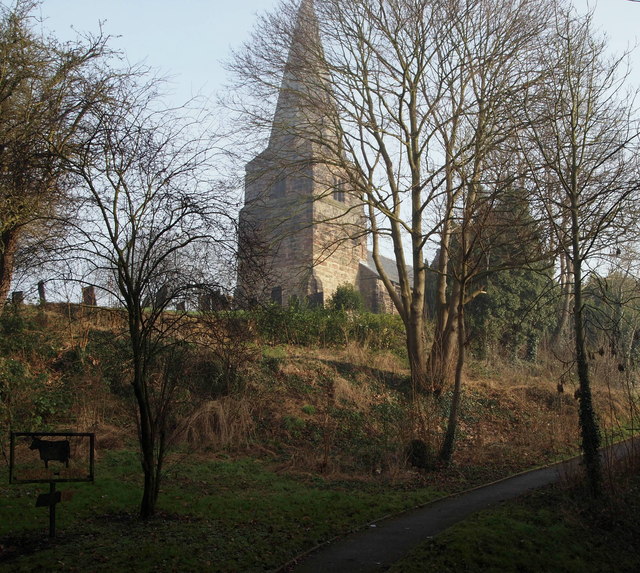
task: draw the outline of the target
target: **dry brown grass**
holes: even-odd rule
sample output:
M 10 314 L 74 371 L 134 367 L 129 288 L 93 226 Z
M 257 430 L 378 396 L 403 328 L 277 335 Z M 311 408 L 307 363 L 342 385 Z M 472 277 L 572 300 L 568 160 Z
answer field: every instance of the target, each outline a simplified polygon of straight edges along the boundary
M 279 356 L 268 364 L 261 362 L 259 346 L 250 346 L 242 367 L 247 381 L 243 393 L 203 402 L 189 415 L 179 419 L 171 442 L 187 444 L 194 450 L 241 449 L 281 456 L 289 469 L 337 475 L 362 473 L 363 479 L 381 475 L 387 479 L 403 479 L 407 476 L 406 446 L 413 438 L 422 438 L 436 453 L 445 429 L 448 398 L 425 397 L 417 411 L 404 410 L 403 415 L 384 419 L 379 412 L 385 407 L 406 408 L 407 396 L 401 393 L 409 372 L 405 361 L 388 352 L 374 352 L 353 342 L 339 348 L 278 347 Z M 454 467 L 491 467 L 514 472 L 577 451 L 579 443 L 577 403 L 573 396 L 575 374 L 551 355 L 535 364 L 493 358 L 484 362 L 470 361 L 467 366 L 459 435 L 454 456 Z M 638 427 L 638 383 L 618 362 L 616 358 L 605 354 L 592 360 L 593 393 L 604 436 L 613 436 L 634 425 Z M 123 409 L 124 400 L 113 397 L 105 383 L 86 374 L 72 408 L 78 430 L 97 430 L 99 448 L 121 445 L 136 435 L 132 423 L 124 430 L 118 420 L 135 418 Z M 69 349 L 86 347 L 89 328 L 111 330 L 122 328 L 122 313 L 67 306 L 44 314 L 49 326 L 69 333 Z M 557 392 L 561 381 L 564 392 Z
M 98 426 L 91 429 L 96 432 L 96 442 L 95 446 L 97 455 L 102 450 L 115 450 L 124 448 L 126 444 L 131 443 L 135 438 L 135 430 L 125 426 L 102 423 Z
M 475 466 L 502 466 L 513 471 L 550 461 L 575 449 L 577 442 L 577 408 L 573 400 L 557 393 L 556 387 L 547 381 L 530 379 L 526 384 L 516 384 L 513 378 L 506 377 L 502 379 L 482 379 L 467 382 L 467 391 L 471 396 L 471 404 L 467 405 L 461 421 L 461 434 L 457 448 L 457 463 Z M 518 376 L 518 381 L 522 380 L 523 376 Z
M 463 420 L 461 436 L 458 445 L 458 461 L 467 464 L 492 464 L 499 460 L 516 469 L 553 460 L 579 451 L 580 433 L 578 418 L 578 402 L 574 395 L 577 384 L 574 372 L 559 362 L 554 355 L 535 364 L 520 362 L 510 364 L 496 359 L 489 365 L 476 363 L 470 366 L 470 376 L 466 384 L 466 390 L 478 395 L 478 400 L 485 402 L 485 407 L 479 409 L 472 423 Z M 617 360 L 607 362 L 606 358 L 591 362 L 592 389 L 595 407 L 605 442 L 620 437 L 637 418 L 635 391 L 627 373 L 619 370 Z
M 286 467 L 299 471 L 320 471 L 340 475 L 350 463 L 348 459 L 361 445 L 339 449 L 335 438 L 346 421 L 332 417 L 336 405 L 362 414 L 361 430 L 364 435 L 371 435 L 371 444 L 388 444 L 383 449 L 372 445 L 374 459 L 360 471 L 383 475 L 388 479 L 396 479 L 406 475 L 406 446 L 414 438 L 420 438 L 436 453 L 443 435 L 446 419 L 446 398 L 425 397 L 418 412 L 405 411 L 405 415 L 390 425 L 378 416 L 375 410 L 398 399 L 398 387 L 385 385 L 390 375 L 408 375 L 405 365 L 396 356 L 370 352 L 357 346 L 348 346 L 343 349 L 303 349 L 285 346 L 274 377 L 278 382 L 267 392 L 256 387 L 251 393 L 267 424 L 267 433 L 288 452 Z M 578 405 L 568 384 L 564 393 L 558 393 L 558 381 L 563 373 L 557 364 L 551 361 L 535 364 L 494 361 L 488 364 L 470 363 L 466 377 L 459 433 L 454 460 L 456 467 L 470 466 L 496 468 L 496 473 L 522 470 L 577 452 L 579 446 Z M 609 429 L 624 413 L 624 392 L 606 387 L 605 393 L 599 385 L 594 390 L 601 418 Z M 313 445 L 307 441 L 310 427 L 320 434 L 322 443 Z
M 71 410 L 78 431 L 93 431 L 93 428 L 114 422 L 123 417 L 129 417 L 130 412 L 126 411 L 127 407 L 124 400 L 114 395 L 103 381 L 95 376 L 85 375 L 82 380 L 82 392 L 76 392 L 73 398 L 73 404 Z
M 247 446 L 255 429 L 255 424 L 249 402 L 245 399 L 228 396 L 204 402 L 190 415 L 180 420 L 172 436 L 172 442 L 185 442 L 195 449 L 217 449 L 229 447 L 242 447 Z

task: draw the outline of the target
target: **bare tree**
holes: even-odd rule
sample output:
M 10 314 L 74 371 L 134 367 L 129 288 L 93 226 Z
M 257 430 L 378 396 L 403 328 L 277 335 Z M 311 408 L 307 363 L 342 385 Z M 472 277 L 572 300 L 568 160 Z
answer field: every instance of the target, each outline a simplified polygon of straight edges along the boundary
M 204 117 L 184 121 L 175 111 L 162 111 L 156 95 L 157 82 L 144 76 L 132 76 L 125 79 L 112 94 L 113 105 L 94 110 L 82 125 L 82 151 L 69 158 L 65 165 L 78 179 L 77 195 L 82 223 L 75 226 L 73 249 L 76 266 L 87 270 L 82 282 L 108 291 L 125 308 L 128 325 L 131 383 L 136 402 L 142 465 L 144 472 L 144 490 L 140 511 L 143 518 L 153 516 L 160 486 L 173 394 L 179 379 L 179 373 L 174 366 L 181 338 L 179 328 L 186 316 L 184 312 L 167 313 L 169 305 L 188 298 L 190 293 L 215 286 L 220 279 L 218 271 L 232 265 L 235 246 L 232 220 L 235 210 L 226 189 L 212 179 L 212 141 L 202 129 L 207 123 Z
M 470 5 L 464 2 L 413 0 L 352 2 L 329 0 L 305 0 L 298 12 L 296 4 L 287 4 L 279 14 L 263 18 L 253 38 L 235 58 L 232 67 L 238 80 L 237 103 L 251 132 L 271 127 L 273 107 L 266 105 L 284 90 L 292 102 L 296 100 L 298 113 L 275 116 L 283 125 L 289 141 L 303 142 L 317 149 L 317 160 L 345 175 L 348 191 L 365 211 L 372 254 L 378 273 L 405 325 L 414 391 L 442 389 L 443 364 L 451 361 L 459 297 L 448 287 L 451 238 L 465 209 L 469 217 L 476 209 L 475 194 L 480 185 L 489 182 L 486 174 L 490 156 L 507 136 L 510 115 L 504 109 L 520 102 L 523 86 L 533 79 L 525 68 L 530 44 L 544 28 L 546 3 L 523 0 L 504 3 L 486 0 Z M 431 373 L 428 367 L 429 351 L 425 304 L 425 289 L 428 260 L 437 246 L 439 250 L 438 324 L 431 354 Z M 387 249 L 394 254 L 394 279 L 382 259 Z M 291 45 L 296 45 L 295 66 L 283 57 Z M 287 154 L 277 157 L 277 170 L 287 165 Z M 305 42 L 299 42 L 301 28 Z M 278 81 L 284 72 L 286 81 Z
M 0 300 L 4 304 L 11 286 L 18 251 L 23 247 L 31 255 L 47 242 L 46 237 L 61 231 L 61 226 L 52 221 L 60 221 L 64 213 L 69 181 L 64 170 L 63 159 L 77 153 L 78 129 L 83 117 L 94 106 L 108 97 L 108 88 L 118 73 L 104 65 L 109 58 L 108 38 L 101 35 L 80 37 L 77 42 L 62 44 L 35 31 L 33 11 L 38 4 L 37 0 L 18 0 L 12 9 L 1 7 L 0 36 Z
M 608 58 L 606 42 L 595 35 L 591 15 L 580 17 L 573 12 L 558 9 L 553 14 L 556 30 L 541 55 L 541 65 L 553 71 L 553 75 L 538 90 L 525 108 L 530 120 L 526 133 L 536 153 L 530 153 L 531 171 L 540 193 L 540 206 L 546 211 L 564 266 L 564 276 L 568 280 L 573 303 L 573 337 L 579 392 L 582 447 L 591 492 L 598 494 L 602 485 L 599 453 L 600 435 L 592 398 L 585 326 L 583 288 L 591 268 L 597 265 L 603 254 L 609 254 L 613 245 L 636 236 L 637 214 L 634 204 L 638 201 L 637 154 L 638 125 L 634 115 L 634 99 L 626 93 L 624 58 Z
M 463 306 L 478 293 L 465 291 L 474 277 L 497 270 L 486 253 L 489 237 L 495 243 L 504 232 L 491 215 L 497 201 L 517 191 L 521 202 L 526 203 L 528 190 L 514 135 L 521 128 L 521 121 L 511 111 L 520 107 L 530 86 L 540 81 L 544 71 L 534 66 L 532 55 L 545 33 L 547 25 L 545 14 L 550 3 L 512 2 L 507 3 L 486 1 L 470 5 L 464 2 L 445 2 L 438 27 L 441 38 L 437 45 L 438 57 L 434 78 L 443 95 L 433 110 L 440 149 L 430 149 L 442 158 L 439 183 L 444 191 L 438 242 L 435 332 L 429 360 L 429 376 L 432 388 L 439 392 L 449 377 L 463 322 L 459 315 Z M 513 257 L 499 261 L 502 267 L 532 262 L 532 253 L 525 253 L 521 242 L 513 247 Z M 536 230 L 522 220 L 522 240 Z M 484 265 L 483 270 L 477 266 L 481 260 Z

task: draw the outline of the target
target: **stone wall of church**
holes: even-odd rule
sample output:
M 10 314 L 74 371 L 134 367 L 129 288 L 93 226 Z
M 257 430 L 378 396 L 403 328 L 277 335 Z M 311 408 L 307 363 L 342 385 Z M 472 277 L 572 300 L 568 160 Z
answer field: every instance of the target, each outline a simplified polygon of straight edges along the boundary
M 314 199 L 313 209 L 314 231 L 313 249 L 314 273 L 322 283 L 325 301 L 331 297 L 339 286 L 346 284 L 356 285 L 360 262 L 366 257 L 366 243 L 364 233 L 364 214 L 362 205 L 348 187 L 345 176 L 342 172 L 317 163 L 314 167 Z
M 238 290 L 242 305 L 250 301 L 265 303 L 272 299 L 286 305 L 293 296 L 303 300 L 308 296 L 309 284 L 313 270 L 314 231 L 312 223 L 313 205 L 309 172 L 303 169 L 293 174 L 285 174 L 270 162 L 271 158 L 265 153 L 247 165 L 245 183 L 245 205 L 241 211 L 241 244 L 238 277 Z
M 398 314 L 395 306 L 384 284 L 378 276 L 376 272 L 364 265 L 361 265 L 359 271 L 356 283 L 356 287 L 363 296 L 365 307 L 372 312 L 382 314 Z
M 318 222 L 314 225 L 313 238 L 314 273 L 321 279 L 326 299 L 330 298 L 340 285 L 349 284 L 355 285 L 361 258 L 361 251 L 359 242 L 352 236 L 357 232 L 349 220 L 342 216 L 345 207 L 330 198 L 318 200 L 314 206 L 314 216 Z
M 263 246 L 260 261 L 245 257 L 245 263 L 241 261 L 238 279 L 240 289 L 250 293 L 245 298 L 266 301 L 275 292 L 277 301 L 286 305 L 293 296 L 303 300 L 310 298 L 317 302 L 326 302 L 341 284 L 356 284 L 360 261 L 367 256 L 364 234 L 364 213 L 356 198 L 346 187 L 338 172 L 318 163 L 302 162 L 300 168 L 287 172 L 276 169 L 266 152 L 247 165 L 245 188 L 245 205 L 241 213 L 241 222 L 245 228 L 250 228 Z M 261 279 L 251 280 L 251 271 Z

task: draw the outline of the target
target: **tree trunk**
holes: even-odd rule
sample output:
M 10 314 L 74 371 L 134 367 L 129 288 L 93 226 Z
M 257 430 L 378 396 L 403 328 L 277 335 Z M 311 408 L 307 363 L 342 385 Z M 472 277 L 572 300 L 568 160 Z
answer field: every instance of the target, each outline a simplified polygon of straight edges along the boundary
M 572 255 L 571 268 L 573 276 L 574 306 L 574 331 L 576 358 L 579 386 L 579 421 L 582 441 L 581 445 L 589 489 L 594 497 L 600 496 L 602 483 L 602 475 L 599 448 L 600 448 L 600 434 L 593 406 L 586 346 L 583 311 L 583 296 L 582 289 L 583 285 L 582 268 L 581 238 L 582 230 L 579 218 L 579 207 L 580 195 L 577 191 L 577 171 L 575 156 L 571 175 L 571 180 L 573 192 L 571 196 L 571 247 Z
M 582 281 L 580 264 L 576 262 L 574 271 L 575 291 L 574 327 L 575 333 L 576 357 L 579 385 L 579 418 L 582 441 L 581 445 L 589 488 L 593 496 L 597 497 L 601 494 L 602 484 L 602 471 L 599 450 L 601 442 L 601 438 L 593 404 L 590 383 L 589 367 L 587 357 L 584 328 L 582 300 Z
M 441 393 L 444 387 L 448 383 L 452 372 L 456 318 L 455 313 L 457 302 L 456 292 L 452 293 L 450 299 L 447 294 L 450 258 L 451 228 L 451 215 L 453 211 L 454 199 L 454 191 L 453 174 L 451 166 L 453 141 L 447 141 L 447 154 L 448 158 L 446 173 L 448 194 L 448 203 L 444 220 L 438 256 L 438 278 L 435 299 L 435 324 L 433 340 L 428 360 L 428 373 L 432 392 L 437 395 Z M 456 287 L 454 283 L 454 292 Z
M 150 407 L 144 387 L 138 382 L 134 382 L 134 390 L 138 404 L 139 416 L 139 425 L 141 456 L 141 463 L 144 475 L 144 487 L 140 510 L 140 518 L 145 519 L 150 518 L 154 515 L 157 498 L 157 493 L 159 490 L 159 476 L 157 471 L 157 467 L 155 453 L 155 435 Z
M 0 237 L 0 307 L 6 303 L 11 287 L 13 277 L 14 269 L 15 254 L 17 250 L 18 240 L 18 228 L 12 228 L 1 232 Z
M 143 450 L 142 454 L 143 458 L 144 482 L 144 487 L 142 499 L 140 507 L 140 515 L 141 519 L 147 519 L 154 516 L 157 498 L 157 493 L 159 490 L 159 477 L 155 471 L 153 457 L 153 453 L 148 451 L 148 447 L 141 443 Z
M 428 373 L 431 392 L 437 395 L 441 394 L 442 390 L 450 381 L 451 375 L 454 370 L 454 356 L 457 342 L 456 333 L 458 322 L 458 310 L 459 286 L 455 284 L 449 301 L 444 303 L 438 301 L 438 306 L 434 336 L 428 360 Z
M 427 389 L 428 381 L 427 372 L 425 335 L 424 330 L 424 318 L 412 316 L 410 325 L 407 329 L 407 348 L 410 367 L 412 392 L 414 401 L 418 394 Z
M 159 466 L 157 462 L 156 449 L 158 445 L 152 409 L 147 387 L 145 360 L 146 355 L 143 349 L 145 343 L 140 334 L 139 317 L 134 316 L 130 325 L 130 333 L 132 337 L 133 359 L 133 388 L 138 408 L 139 437 L 141 452 L 141 463 L 144 475 L 144 487 L 140 510 L 140 518 L 147 519 L 154 515 L 158 496 L 160 475 L 158 470 Z
M 462 386 L 462 376 L 465 360 L 464 296 L 465 289 L 463 284 L 459 289 L 458 298 L 457 321 L 457 357 L 454 386 L 451 405 L 448 419 L 447 428 L 439 456 L 442 461 L 447 462 L 451 460 L 454 449 L 457 426 L 458 415 L 460 406 Z
M 571 276 L 570 264 L 563 255 L 560 260 L 561 301 L 561 306 L 559 310 L 558 319 L 556 326 L 552 334 L 551 343 L 551 348 L 557 348 L 568 331 L 570 325 L 571 305 L 572 296 L 570 275 Z

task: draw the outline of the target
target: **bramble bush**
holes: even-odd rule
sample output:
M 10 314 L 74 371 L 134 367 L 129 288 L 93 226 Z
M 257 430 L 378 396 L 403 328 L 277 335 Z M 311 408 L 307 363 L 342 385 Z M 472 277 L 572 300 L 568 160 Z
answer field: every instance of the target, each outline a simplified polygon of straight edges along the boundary
M 50 368 L 58 351 L 56 340 L 50 338 L 47 332 L 35 324 L 32 319 L 16 308 L 8 307 L 0 315 L 0 441 L 4 444 L 11 431 L 33 431 L 47 429 L 50 423 L 67 412 L 71 403 L 71 394 L 61 374 Z

